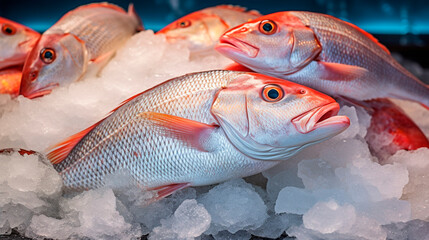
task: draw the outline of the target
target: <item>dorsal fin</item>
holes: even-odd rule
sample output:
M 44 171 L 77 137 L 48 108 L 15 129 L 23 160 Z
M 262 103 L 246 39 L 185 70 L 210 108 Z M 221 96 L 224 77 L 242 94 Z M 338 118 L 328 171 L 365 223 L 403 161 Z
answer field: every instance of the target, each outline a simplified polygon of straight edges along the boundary
M 112 114 L 114 112 L 124 105 L 132 100 L 137 97 L 146 92 L 146 91 L 139 93 L 121 102 L 117 107 L 110 111 L 106 117 L 104 118 L 106 118 Z
M 349 22 L 345 21 L 342 20 L 329 15 L 325 15 L 327 16 L 334 19 L 339 20 L 343 22 L 351 27 L 355 29 L 367 37 L 372 41 L 375 43 L 387 53 L 390 54 L 390 52 L 387 48 L 387 47 L 380 43 L 374 36 L 367 32 L 355 25 Z
M 53 146 L 48 148 L 48 150 L 47 157 L 52 164 L 58 164 L 64 160 L 69 154 L 75 146 L 79 143 L 81 139 L 85 136 L 93 129 L 101 123 L 104 119 L 95 124 L 80 132 L 71 136 L 63 141 Z
M 128 9 L 128 15 L 132 17 L 136 20 L 138 25 L 136 31 L 143 31 L 144 29 L 143 23 L 140 17 L 137 13 L 134 7 L 134 4 L 132 3 L 130 3 Z

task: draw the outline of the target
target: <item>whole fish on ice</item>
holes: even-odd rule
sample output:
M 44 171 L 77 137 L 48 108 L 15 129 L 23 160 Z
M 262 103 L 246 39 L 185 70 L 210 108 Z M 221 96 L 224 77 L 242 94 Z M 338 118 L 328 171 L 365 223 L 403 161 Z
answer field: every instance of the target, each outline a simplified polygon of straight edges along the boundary
M 136 184 L 142 187 L 159 190 L 158 197 L 164 197 L 179 189 L 189 186 L 207 185 L 224 181 L 229 179 L 247 176 L 261 172 L 292 156 L 307 146 L 323 141 L 345 130 L 351 124 L 346 116 L 336 116 L 340 106 L 330 97 L 309 88 L 287 81 L 259 74 L 219 70 L 185 75 L 165 82 L 127 100 L 107 117 L 80 133 L 53 147 L 47 155 L 62 178 L 65 186 L 72 189 L 84 189 L 100 187 L 104 184 L 104 179 L 107 174 L 125 170 L 130 173 Z
M 237 62 L 257 72 L 288 79 L 323 92 L 332 96 L 343 96 L 357 100 L 366 100 L 389 97 L 403 99 L 418 102 L 429 108 L 429 88 L 404 68 L 392 57 L 387 49 L 368 33 L 349 23 L 327 15 L 317 13 L 292 11 L 274 13 L 253 20 L 229 30 L 220 39 L 220 44 L 215 47 L 218 51 Z
M 165 34 L 167 38 L 170 42 L 174 42 L 178 40 L 185 40 L 189 46 L 190 50 L 193 52 L 203 52 L 212 49 L 218 41 L 220 36 L 226 31 L 231 28 L 255 18 L 263 16 L 256 11 L 246 11 L 246 9 L 241 7 L 229 5 L 221 5 L 219 6 L 211 7 L 200 10 L 187 15 L 173 22 L 156 33 L 159 34 Z
M 0 17 L 0 25 L 1 29 L 0 34 L 0 69 L 1 69 L 13 66 L 22 66 L 28 53 L 34 46 L 40 36 L 39 33 L 27 27 L 13 21 Z
M 24 65 L 21 87 L 21 94 L 29 98 L 39 97 L 49 93 L 57 86 L 68 84 L 81 78 L 86 74 L 98 73 L 111 58 L 119 47 L 123 45 L 132 35 L 138 31 L 143 29 L 140 18 L 136 15 L 133 5 L 130 5 L 128 13 L 118 6 L 106 3 L 96 3 L 85 5 L 69 12 L 43 34 L 37 44 L 31 52 Z

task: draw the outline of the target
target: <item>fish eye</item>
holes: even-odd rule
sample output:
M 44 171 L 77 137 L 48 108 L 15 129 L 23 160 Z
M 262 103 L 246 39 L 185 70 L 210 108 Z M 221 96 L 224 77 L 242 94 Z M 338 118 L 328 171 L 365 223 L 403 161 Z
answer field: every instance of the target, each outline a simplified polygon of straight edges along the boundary
M 277 29 L 277 25 L 274 21 L 268 20 L 264 20 L 260 22 L 259 27 L 259 31 L 264 34 L 269 35 L 273 34 L 275 33 Z
M 2 27 L 2 32 L 7 35 L 14 35 L 16 32 L 16 28 L 13 26 L 9 24 L 4 24 Z
M 45 48 L 41 50 L 40 56 L 41 60 L 45 63 L 48 64 L 52 63 L 55 60 L 56 56 L 55 51 L 53 49 L 49 48 Z
M 276 102 L 282 99 L 284 95 L 283 89 L 280 86 L 276 85 L 268 85 L 263 88 L 262 93 L 263 99 L 268 102 Z
M 184 20 L 180 22 L 178 22 L 178 26 L 181 28 L 185 28 L 190 26 L 191 24 L 192 23 L 188 20 Z

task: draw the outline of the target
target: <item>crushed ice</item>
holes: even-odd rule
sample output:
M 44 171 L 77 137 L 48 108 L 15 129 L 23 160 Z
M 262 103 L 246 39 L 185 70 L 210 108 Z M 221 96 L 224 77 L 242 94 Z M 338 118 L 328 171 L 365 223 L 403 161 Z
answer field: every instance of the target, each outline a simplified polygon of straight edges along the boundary
M 350 117 L 352 124 L 348 130 L 330 140 L 307 149 L 295 157 L 255 178 L 233 180 L 213 186 L 184 189 L 166 199 L 147 205 L 147 201 L 151 196 L 137 188 L 127 188 L 124 192 L 117 189 L 120 176 L 113 176 L 106 188 L 65 195 L 61 190 L 61 180 L 55 170 L 36 155 L 22 156 L 18 154 L 0 155 L 0 234 L 10 234 L 12 227 L 26 237 L 59 239 L 78 238 L 103 239 L 133 239 L 149 233 L 149 239 L 250 239 L 251 234 L 262 237 L 277 238 L 285 232 L 300 239 L 411 239 L 422 239 L 428 235 L 429 217 L 429 175 L 429 148 L 409 152 L 401 151 L 391 157 L 382 165 L 372 156 L 364 139 L 371 117 L 361 109 L 353 107 L 343 107 L 340 113 Z M 22 97 L 13 100 L 5 95 L 0 95 L 0 148 L 18 147 L 40 151 L 70 135 L 84 129 L 104 116 L 120 102 L 167 79 L 187 73 L 223 67 L 232 62 L 216 53 L 198 58 L 190 57 L 189 50 L 179 43 L 167 44 L 163 36 L 156 36 L 149 30 L 133 36 L 103 71 L 99 78 L 90 78 L 56 90 L 50 95 L 39 99 L 29 100 Z M 429 136 L 429 112 L 418 105 L 396 100 L 425 132 Z M 417 69 L 416 73 L 425 75 L 425 70 Z M 407 63 L 416 69 L 416 64 Z

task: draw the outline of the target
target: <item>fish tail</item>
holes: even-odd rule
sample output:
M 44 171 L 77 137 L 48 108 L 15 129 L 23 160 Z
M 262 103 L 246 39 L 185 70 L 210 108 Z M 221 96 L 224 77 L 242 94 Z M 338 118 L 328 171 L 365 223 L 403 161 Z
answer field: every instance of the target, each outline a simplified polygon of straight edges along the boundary
M 130 3 L 128 9 L 128 15 L 135 19 L 138 25 L 136 30 L 139 31 L 143 31 L 144 29 L 143 23 L 140 17 L 137 13 L 134 7 L 134 4 L 132 3 Z

